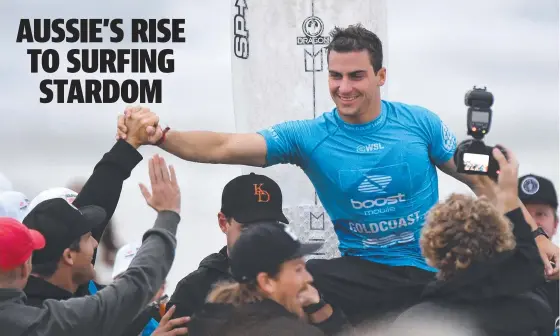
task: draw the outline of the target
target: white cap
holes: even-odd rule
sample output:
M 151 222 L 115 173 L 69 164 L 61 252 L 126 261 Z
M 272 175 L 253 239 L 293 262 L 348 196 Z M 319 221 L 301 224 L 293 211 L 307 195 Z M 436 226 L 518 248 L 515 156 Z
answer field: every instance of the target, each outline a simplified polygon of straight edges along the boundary
M 112 278 L 115 279 L 119 275 L 127 270 L 131 262 L 140 248 L 143 242 L 135 242 L 133 243 L 127 244 L 120 248 L 116 254 L 115 261 L 112 274 Z
M 70 189 L 63 187 L 57 187 L 55 188 L 48 189 L 38 194 L 31 202 L 28 207 L 28 213 L 35 207 L 40 203 L 46 200 L 57 198 L 61 198 L 65 199 L 68 203 L 72 204 L 74 200 L 78 194 L 74 191 Z
M 13 187 L 12 183 L 4 174 L 0 172 L 0 192 L 7 191 L 13 191 Z
M 15 219 L 21 222 L 27 213 L 27 209 L 30 203 L 27 197 L 23 193 L 15 191 L 5 191 L 0 193 L 0 217 L 10 217 Z

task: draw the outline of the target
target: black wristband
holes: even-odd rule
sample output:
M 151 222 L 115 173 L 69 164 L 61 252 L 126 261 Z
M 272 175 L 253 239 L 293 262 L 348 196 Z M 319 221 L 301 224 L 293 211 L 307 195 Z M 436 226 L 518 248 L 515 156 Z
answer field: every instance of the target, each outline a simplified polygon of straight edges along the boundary
M 309 305 L 310 306 L 303 307 L 304 312 L 308 315 L 314 314 L 315 313 L 327 305 L 327 303 L 321 298 L 319 302 L 318 303 Z

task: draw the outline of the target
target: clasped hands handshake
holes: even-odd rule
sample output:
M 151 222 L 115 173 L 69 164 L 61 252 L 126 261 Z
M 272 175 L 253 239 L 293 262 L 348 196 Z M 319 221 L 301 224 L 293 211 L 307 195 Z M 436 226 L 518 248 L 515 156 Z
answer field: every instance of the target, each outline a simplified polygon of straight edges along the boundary
M 148 108 L 142 107 L 127 107 L 124 113 L 118 117 L 117 134 L 115 139 L 123 139 L 136 148 L 142 145 L 151 144 L 155 144 L 163 137 L 163 131 L 159 123 L 159 117 Z

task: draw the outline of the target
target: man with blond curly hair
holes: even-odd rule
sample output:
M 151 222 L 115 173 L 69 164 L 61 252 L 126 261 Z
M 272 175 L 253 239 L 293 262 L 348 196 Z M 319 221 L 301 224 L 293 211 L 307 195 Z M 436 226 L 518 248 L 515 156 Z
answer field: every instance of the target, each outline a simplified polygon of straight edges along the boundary
M 476 261 L 489 260 L 504 252 L 513 250 L 517 244 L 511 227 L 511 223 L 486 197 L 476 198 L 469 195 L 453 194 L 445 202 L 437 204 L 430 212 L 421 237 L 421 247 L 428 264 L 438 269 L 437 278 L 441 280 L 448 280 L 453 278 L 455 274 L 469 267 Z M 542 268 L 538 262 L 534 266 Z
M 499 150 L 494 150 L 493 154 L 499 164 L 501 173 L 493 192 L 486 193 L 495 195 L 494 200 L 454 194 L 431 209 L 421 235 L 421 248 L 428 264 L 437 269 L 437 279 L 428 285 L 422 295 L 423 302 L 409 309 L 399 317 L 397 323 L 421 316 L 425 318 L 441 318 L 441 314 L 457 314 L 472 322 L 472 327 L 486 335 L 506 336 L 553 335 L 554 321 L 550 305 L 533 291 L 545 281 L 544 266 L 530 228 L 527 224 L 518 200 L 517 178 L 518 174 L 518 163 L 513 153 L 507 151 L 508 160 Z

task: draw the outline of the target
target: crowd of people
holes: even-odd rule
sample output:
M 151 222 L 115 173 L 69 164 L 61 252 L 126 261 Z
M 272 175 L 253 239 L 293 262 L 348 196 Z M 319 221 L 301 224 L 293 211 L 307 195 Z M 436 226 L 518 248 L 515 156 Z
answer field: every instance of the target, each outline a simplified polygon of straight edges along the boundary
M 333 30 L 328 48 L 329 88 L 336 108 L 314 119 L 285 122 L 254 133 L 240 134 L 203 131 L 184 132 L 160 126 L 159 117 L 148 108 L 130 107 L 119 117 L 116 142 L 95 166 L 91 175 L 78 191 L 65 188 L 48 189 L 28 202 L 23 194 L 12 191 L 0 193 L 0 325 L 5 335 L 192 335 L 467 335 L 550 336 L 558 333 L 558 248 L 550 239 L 556 232 L 558 223 L 556 191 L 550 180 L 533 174 L 519 177 L 517 155 L 506 148 L 492 152 L 501 170 L 496 182 L 485 175 L 457 174 L 453 155 L 458 144 L 453 134 L 436 114 L 419 106 L 381 100 L 380 89 L 386 79 L 381 42 L 375 34 L 358 25 Z M 111 284 L 102 285 L 94 278 L 98 243 L 106 233 L 120 198 L 123 183 L 143 158 L 137 148 L 146 145 L 156 146 L 187 161 L 265 167 L 277 164 L 295 164 L 310 178 L 338 236 L 341 257 L 330 259 L 307 258 L 322 244 L 301 241 L 291 229 L 283 210 L 281 185 L 269 177 L 254 173 L 238 176 L 225 185 L 217 217 L 219 227 L 225 235 L 225 247 L 201 261 L 198 269 L 184 276 L 169 299 L 164 293 L 167 275 L 175 258 L 176 243 L 177 228 L 181 221 L 181 194 L 174 167 L 157 154 L 148 160 L 151 187 L 139 186 L 146 203 L 158 213 L 155 223 L 139 242 L 129 242 L 108 258 L 114 265 Z M 470 187 L 476 196 L 456 194 L 439 201 L 437 168 Z M 382 142 L 381 150 L 364 153 L 355 149 L 361 145 Z M 389 206 L 392 211 L 371 211 Z

